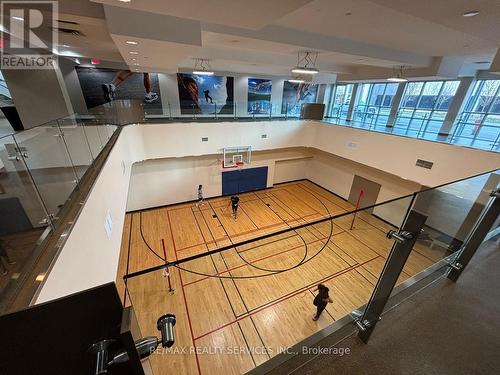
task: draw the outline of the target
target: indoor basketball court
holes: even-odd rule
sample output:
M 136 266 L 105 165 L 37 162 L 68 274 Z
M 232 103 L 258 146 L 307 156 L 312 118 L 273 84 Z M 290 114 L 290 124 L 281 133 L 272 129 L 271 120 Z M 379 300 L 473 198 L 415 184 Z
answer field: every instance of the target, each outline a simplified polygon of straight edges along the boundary
M 291 181 L 266 188 L 262 166 L 251 166 L 251 147 L 223 150 L 221 162 L 223 196 L 207 199 L 201 204 L 189 202 L 132 212 L 126 215 L 121 254 L 119 280 L 126 304 L 133 304 L 143 336 L 152 335 L 156 332 L 155 318 L 167 310 L 177 316 L 175 351 L 157 352 L 149 358 L 156 373 L 203 374 L 223 370 L 228 374 L 240 374 L 248 371 L 355 310 L 368 301 L 393 244 L 385 234 L 402 223 L 391 224 L 366 210 L 354 213 L 356 206 L 308 180 Z M 443 252 L 417 243 L 398 282 L 403 282 L 445 256 Z M 312 303 L 319 283 L 328 286 L 332 301 L 317 321 L 311 320 L 317 310 Z M 240 199 L 237 219 L 232 218 L 229 197 L 237 193 Z M 386 204 L 388 209 L 400 210 L 397 201 Z M 177 262 L 175 266 L 165 267 L 166 262 Z M 126 289 L 121 278 L 126 275 Z

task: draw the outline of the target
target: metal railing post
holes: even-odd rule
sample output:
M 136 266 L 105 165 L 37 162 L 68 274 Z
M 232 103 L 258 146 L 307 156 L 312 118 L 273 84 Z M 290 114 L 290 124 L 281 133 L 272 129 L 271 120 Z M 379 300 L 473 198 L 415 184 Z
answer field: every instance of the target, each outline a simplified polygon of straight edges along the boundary
M 17 140 L 13 134 L 12 136 L 17 152 L 21 157 L 16 159 L 22 161 L 27 174 L 29 180 L 33 186 L 33 189 L 38 200 L 42 207 L 43 211 L 45 215 L 45 223 L 54 231 L 54 225 L 53 218 L 54 220 L 54 215 L 50 213 L 48 209 L 37 185 L 34 179 L 26 160 L 27 155 L 23 154 Z
M 470 236 L 468 238 L 460 253 L 455 260 L 450 266 L 451 267 L 447 278 L 455 282 L 456 282 L 483 241 L 500 214 L 500 189 L 498 189 L 489 194 L 494 200 L 486 210 L 483 215 L 479 220 Z
M 421 214 L 411 209 L 403 227 L 399 232 L 389 231 L 387 237 L 396 240 L 394 244 L 366 308 L 361 318 L 357 319 L 355 323 L 359 330 L 358 337 L 365 343 L 367 343 L 375 327 L 378 322 L 386 304 L 418 237 L 427 218 L 427 216 Z
M 64 148 L 68 157 L 75 179 L 75 183 L 77 187 L 80 187 L 80 180 L 77 173 L 74 163 L 72 159 L 71 154 L 68 147 L 65 139 L 65 135 L 61 128 L 60 129 L 59 120 L 56 121 L 56 126 L 58 130 L 59 136 L 63 143 Z

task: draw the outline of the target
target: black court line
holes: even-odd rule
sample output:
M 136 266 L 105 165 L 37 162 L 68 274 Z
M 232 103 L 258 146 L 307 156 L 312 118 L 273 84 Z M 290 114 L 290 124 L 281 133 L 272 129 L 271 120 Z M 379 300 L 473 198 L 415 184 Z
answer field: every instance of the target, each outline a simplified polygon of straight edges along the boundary
M 253 315 L 250 315 L 250 311 L 241 294 L 235 282 L 234 277 L 232 280 L 240 297 L 251 320 L 264 348 L 266 348 L 266 353 L 270 359 L 271 358 L 268 352 L 261 335 L 253 319 Z M 270 206 L 266 205 L 282 222 L 290 227 L 290 226 L 281 216 L 278 212 L 274 211 Z M 297 236 L 301 237 L 304 242 L 307 243 L 301 236 L 297 231 L 295 235 L 289 237 L 293 237 Z M 226 269 L 229 270 L 229 269 L 222 253 L 220 254 L 226 265 Z M 275 302 L 281 298 L 268 302 L 269 303 Z M 327 312 L 332 318 L 334 322 L 335 320 L 328 311 Z M 264 203 L 265 203 L 259 195 L 258 198 Z M 273 242 L 283 240 L 283 239 L 272 241 Z M 231 276 L 232 276 L 231 271 L 228 271 Z M 300 215 L 298 219 L 295 220 L 300 220 Z M 250 218 L 248 214 L 246 215 Z M 220 221 L 222 227 L 224 228 Z M 233 241 L 230 239 L 231 243 Z M 243 313 L 240 317 L 244 315 Z M 347 262 L 345 263 L 350 265 Z M 317 239 L 319 238 L 315 236 Z M 267 192 L 266 195 L 267 197 Z
M 173 261 L 163 265 L 155 266 L 132 273 L 124 276 L 125 279 L 136 277 L 146 273 L 150 273 L 163 268 L 166 266 L 176 266 L 208 255 L 221 252 L 261 240 L 300 229 L 312 225 L 318 224 L 349 215 L 362 211 L 380 206 L 399 200 L 400 198 L 396 198 L 370 206 L 364 208 L 343 213 L 337 215 L 320 218 L 307 223 L 301 224 L 293 227 L 287 228 L 263 235 L 262 236 L 244 240 L 234 244 L 221 247 L 202 254 L 198 254 Z
M 359 221 L 360 220 L 375 229 L 383 233 L 385 237 L 386 232 L 380 228 L 374 225 L 368 221 L 358 216 L 356 217 Z M 423 254 L 415 248 L 411 249 L 413 251 L 432 262 L 432 264 L 438 262 L 434 260 Z M 306 187 L 299 183 L 299 184 L 296 185 L 300 187 L 305 191 L 306 191 L 315 196 L 319 194 Z M 391 226 L 394 228 L 398 228 L 398 227 L 375 215 L 371 214 L 370 214 L 378 219 Z M 325 197 L 324 198 L 328 200 L 332 203 L 337 205 L 338 206 L 336 203 Z M 363 243 L 363 242 L 355 237 L 359 242 Z M 320 188 L 322 188 L 321 185 Z M 363 212 L 365 211 L 360 211 Z
M 266 193 L 266 195 L 278 205 L 283 209 L 284 209 L 288 210 L 292 212 L 292 214 L 297 215 L 297 213 L 291 208 L 283 202 L 277 197 L 275 197 L 273 193 L 269 193 L 273 196 L 280 202 L 276 203 L 276 201 L 271 197 L 269 197 Z M 315 238 L 321 242 L 322 241 L 320 237 L 315 233 L 311 230 L 313 229 L 318 232 L 323 236 L 323 233 L 313 226 L 311 227 L 313 228 L 309 227 L 304 228 L 307 229 Z M 335 254 L 345 263 L 350 266 L 349 262 L 348 262 L 329 245 L 329 241 L 327 241 L 326 246 L 331 251 Z M 358 265 L 358 262 L 353 259 L 349 257 L 355 264 L 353 265 Z M 348 257 L 348 253 L 343 250 L 340 246 L 336 245 L 340 248 L 341 251 L 345 252 Z M 345 232 L 345 230 L 341 230 L 343 231 L 338 234 Z
M 232 304 L 221 278 L 219 278 L 220 283 L 228 303 L 236 320 L 237 315 Z M 245 335 L 244 334 L 239 321 L 237 323 L 241 334 L 244 340 L 248 350 L 250 353 L 255 368 L 257 366 L 251 350 L 249 346 Z M 200 225 L 197 218 L 193 211 L 191 211 L 196 223 L 202 237 L 205 242 L 205 245 L 208 252 L 208 245 Z M 215 271 L 217 273 L 219 272 L 215 262 L 212 255 L 209 256 L 211 260 Z M 210 233 L 214 240 L 215 240 L 211 232 Z M 202 212 L 201 214 L 203 218 L 204 217 Z
M 250 319 L 264 348 L 269 359 L 271 358 L 268 352 L 261 335 L 256 326 L 254 320 L 250 315 Z M 236 283 L 234 278 L 232 278 L 232 282 L 243 304 L 245 309 L 248 314 L 248 308 L 242 295 Z M 223 255 L 223 253 L 220 253 L 221 257 L 228 272 L 231 277 L 233 276 Z M 215 242 L 218 243 L 208 224 L 205 219 L 204 215 L 202 215 L 210 234 Z M 241 325 L 240 329 L 244 339 L 248 346 L 247 340 L 245 336 L 241 327 Z M 251 356 L 255 366 L 257 365 L 253 357 L 253 353 L 254 352 L 250 351 Z M 227 235 L 227 232 L 221 222 L 217 217 L 218 220 L 221 225 L 226 233 Z M 233 308 L 233 313 L 236 319 L 238 318 Z M 216 212 L 213 209 L 211 204 L 209 202 L 209 205 L 214 213 Z M 222 285 L 222 280 L 220 277 L 219 279 Z M 219 272 L 216 267 L 217 275 Z M 233 241 L 229 238 L 230 242 Z M 238 321 L 238 326 L 240 324 Z
M 292 217 L 298 213 L 290 209 L 290 207 L 282 202 L 282 203 L 286 208 L 282 206 L 266 193 L 266 197 L 272 201 L 276 204 L 287 213 L 287 210 L 293 211 L 291 215 L 288 211 L 288 213 Z M 285 297 L 298 291 L 295 290 L 278 298 L 270 301 L 258 307 L 266 306 L 265 305 L 274 303 Z M 341 256 L 334 252 L 338 256 L 339 256 L 348 267 L 343 269 L 339 272 L 351 267 L 358 266 L 358 263 L 356 262 L 352 265 L 345 261 Z M 317 237 L 317 235 L 312 232 L 309 227 L 305 227 L 319 242 L 323 244 L 322 239 Z M 284 219 L 283 219 L 279 213 L 274 210 L 269 206 L 268 206 L 282 221 L 288 225 Z M 327 312 L 335 322 L 335 318 L 327 311 Z M 329 249 L 333 251 L 328 245 L 328 242 L 326 245 Z M 300 234 L 297 233 L 296 235 L 302 238 Z M 258 197 L 264 202 L 265 203 L 262 197 Z M 247 307 L 247 312 L 250 313 L 250 309 L 249 311 Z M 300 220 L 300 214 L 298 219 L 294 220 Z M 255 312 L 255 308 L 251 310 Z M 280 200 L 277 197 L 275 198 Z M 303 288 L 299 288 L 299 290 Z M 333 232 L 332 235 L 333 237 Z
M 133 214 L 131 214 L 130 219 L 129 237 L 128 242 L 128 250 L 127 257 L 126 270 L 126 274 L 130 273 L 129 272 L 129 264 L 130 256 L 131 242 L 132 230 L 133 218 Z M 124 282 L 125 286 L 124 295 L 124 300 L 123 304 L 124 308 L 126 306 L 127 294 L 127 281 L 125 278 Z

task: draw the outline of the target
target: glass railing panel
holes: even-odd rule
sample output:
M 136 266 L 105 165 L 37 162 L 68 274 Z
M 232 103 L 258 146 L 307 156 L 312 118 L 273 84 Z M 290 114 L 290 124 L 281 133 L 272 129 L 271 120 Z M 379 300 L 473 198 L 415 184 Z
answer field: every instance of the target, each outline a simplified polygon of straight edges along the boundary
M 55 121 L 23 132 L 14 135 L 18 145 L 23 151 L 24 158 L 31 175 L 45 205 L 49 213 L 55 217 L 66 201 L 71 193 L 78 185 L 78 178 L 71 162 L 67 147 Z
M 97 158 L 98 155 L 101 151 L 105 144 L 105 140 L 102 136 L 99 130 L 100 125 L 93 122 L 88 121 L 84 123 L 83 130 L 85 134 L 86 139 L 88 142 L 93 159 Z
M 47 213 L 33 180 L 23 161 L 22 153 L 29 152 L 24 146 L 17 146 L 15 139 L 11 136 L 0 138 L 0 262 L 0 301 L 4 302 L 4 290 L 16 284 L 21 277 L 24 267 L 30 260 L 37 244 L 45 231 L 49 231 Z
M 394 242 L 386 238 L 387 230 L 400 228 L 411 201 L 408 197 L 350 214 L 354 206 L 311 183 L 279 185 L 271 191 L 250 194 L 242 196 L 239 221 L 258 220 L 252 213 L 251 206 L 260 205 L 276 223 L 273 235 L 262 236 L 262 232 L 239 234 L 229 213 L 223 211 L 222 203 L 227 207 L 227 199 L 218 198 L 211 200 L 200 209 L 192 204 L 167 207 L 162 213 L 171 219 L 158 227 L 154 214 L 144 211 L 141 225 L 139 213 L 133 214 L 131 236 L 138 239 L 130 249 L 133 259 L 142 259 L 145 266 L 159 267 L 126 279 L 127 290 L 144 335 L 156 334 L 155 319 L 164 312 L 171 312 L 177 316 L 175 347 L 193 347 L 199 350 L 197 356 L 193 350 L 183 353 L 175 363 L 165 356 L 153 355 L 150 360 L 155 373 L 166 373 L 175 369 L 176 373 L 189 374 L 196 370 L 198 362 L 202 372 L 212 373 L 222 360 L 237 373 L 244 373 L 273 357 L 285 348 L 293 345 L 337 321 L 367 303 Z M 313 304 L 319 284 L 326 285 L 332 300 L 322 312 L 317 320 L 312 320 L 318 310 Z M 193 211 L 200 228 L 188 238 L 183 236 L 181 218 L 183 210 Z M 164 253 L 170 262 L 183 259 L 178 265 L 169 267 L 168 274 L 162 268 Z M 247 348 L 239 356 L 233 356 L 224 349 L 234 347 Z M 138 262 L 128 272 L 141 270 Z M 250 240 L 242 245 L 237 242 L 243 240 Z M 173 291 L 169 291 L 169 278 Z M 330 215 L 338 215 L 330 220 Z
M 448 258 L 453 258 L 462 247 L 481 215 L 490 199 L 489 194 L 499 186 L 500 180 L 500 173 L 497 171 L 445 185 L 441 187 L 418 192 L 412 209 L 427 216 L 423 231 L 419 235 L 416 243 L 403 270 L 403 275 L 407 279 L 416 275 L 432 266 L 443 259 Z
M 93 159 L 89 141 L 88 140 L 82 124 L 77 123 L 73 124 L 60 125 L 60 130 L 64 137 L 64 140 L 71 158 L 72 163 L 79 179 L 81 179 L 94 160 Z

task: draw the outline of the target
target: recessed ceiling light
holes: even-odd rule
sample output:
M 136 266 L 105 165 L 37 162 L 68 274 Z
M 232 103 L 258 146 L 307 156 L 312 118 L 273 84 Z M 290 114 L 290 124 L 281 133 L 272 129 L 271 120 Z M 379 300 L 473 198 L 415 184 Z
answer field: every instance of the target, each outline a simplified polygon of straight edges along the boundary
M 138 60 L 135 58 L 130 59 L 133 61 L 134 61 Z
M 135 51 L 130 51 L 129 54 L 134 55 L 138 55 L 139 53 Z
M 130 0 L 119 0 L 117 1 L 127 3 L 132 1 Z
M 295 83 L 303 83 L 306 82 L 302 79 L 289 79 L 288 82 Z
M 138 42 L 130 40 L 128 40 L 124 43 L 131 45 L 137 45 L 138 43 Z
M 474 11 L 468 11 L 464 13 L 463 12 L 463 17 L 472 17 L 478 15 L 480 12 L 476 10 L 472 10 Z
M 135 66 L 136 66 L 140 65 L 137 63 L 132 64 Z

